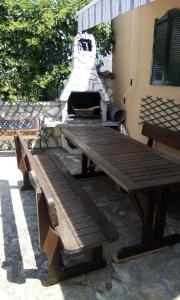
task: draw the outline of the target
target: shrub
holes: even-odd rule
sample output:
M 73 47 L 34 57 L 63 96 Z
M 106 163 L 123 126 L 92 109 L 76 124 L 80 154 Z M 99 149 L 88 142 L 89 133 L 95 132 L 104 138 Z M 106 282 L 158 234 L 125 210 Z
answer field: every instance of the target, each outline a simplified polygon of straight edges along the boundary
M 77 33 L 77 11 L 91 1 L 89 0 L 0 0 L 0 100 L 17 100 L 44 101 L 55 99 L 59 94 L 70 72 L 71 50 L 74 37 Z M 111 51 L 111 30 L 110 25 L 105 24 L 98 26 L 91 31 L 95 36 L 98 42 L 98 48 L 101 54 L 105 55 Z

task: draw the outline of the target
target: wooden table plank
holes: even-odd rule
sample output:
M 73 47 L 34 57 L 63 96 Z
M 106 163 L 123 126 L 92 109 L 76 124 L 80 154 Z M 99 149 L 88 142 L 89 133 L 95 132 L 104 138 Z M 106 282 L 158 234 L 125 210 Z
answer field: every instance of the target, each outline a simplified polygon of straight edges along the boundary
M 175 169 L 174 168 L 173 166 L 161 165 L 159 165 L 159 168 L 155 170 L 154 171 L 154 167 L 153 165 L 148 168 L 148 174 L 152 174 L 156 173 L 154 174 L 162 173 L 162 172 L 167 170 L 167 168 L 169 173 L 169 171 L 171 172 L 180 173 L 180 171 Z M 131 167 L 133 168 L 129 169 L 126 168 L 124 172 L 126 172 L 124 173 L 128 175 L 131 174 L 143 174 L 147 171 L 146 168 L 147 167 L 138 166 L 138 167 L 137 169 L 137 165 L 136 167 Z
M 63 129 L 63 132 L 66 137 L 79 148 L 81 149 L 84 154 L 98 166 L 109 176 L 122 187 L 125 191 L 130 192 L 147 189 L 156 189 L 163 186 L 163 179 L 164 181 L 164 186 L 174 184 L 180 183 L 180 177 L 178 178 L 180 171 L 180 164 L 174 162 L 162 155 L 158 152 L 137 141 L 125 136 L 110 128 L 99 127 L 89 128 L 83 128 L 78 128 Z
M 118 183 L 123 188 L 127 191 L 131 191 L 136 190 L 139 188 L 137 184 L 133 183 L 128 177 L 123 175 L 121 171 L 117 169 L 105 159 L 91 148 L 91 147 L 86 145 L 84 141 L 83 139 L 83 141 L 75 135 L 69 130 L 63 128 L 63 132 L 65 136 L 69 139 L 88 156 L 91 160 L 95 162 L 97 166 L 98 166 L 108 175 L 114 179 L 114 181 Z
M 158 188 L 158 189 L 170 187 L 179 185 L 180 183 L 180 175 L 171 175 L 173 176 L 159 178 L 158 180 L 149 180 L 151 179 L 143 180 L 137 180 L 137 183 L 141 185 L 141 189 L 143 190 L 154 189 L 154 190 Z

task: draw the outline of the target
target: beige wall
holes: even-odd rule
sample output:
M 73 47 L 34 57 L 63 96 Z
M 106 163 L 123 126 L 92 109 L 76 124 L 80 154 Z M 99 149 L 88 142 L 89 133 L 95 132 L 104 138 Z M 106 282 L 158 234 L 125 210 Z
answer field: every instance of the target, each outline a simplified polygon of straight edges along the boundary
M 125 109 L 127 113 L 126 125 L 130 136 L 141 141 L 147 141 L 141 134 L 141 126 L 138 125 L 139 119 L 140 102 L 142 97 L 149 95 L 156 97 L 157 96 L 165 98 L 175 99 L 180 104 L 180 87 L 156 86 L 149 84 L 151 71 L 154 25 L 155 18 L 161 18 L 169 9 L 176 8 L 180 8 L 180 0 L 156 0 L 155 2 L 138 8 L 136 10 L 122 15 L 113 20 L 113 26 L 115 41 L 115 46 L 113 60 L 113 71 L 116 77 L 114 85 L 114 103 L 123 109 Z M 180 158 L 180 151 L 159 145 L 158 144 L 159 149 Z M 131 72 L 132 74 L 133 82 L 133 86 L 130 87 Z M 134 41 L 132 44 L 133 34 L 134 30 Z M 124 98 L 126 98 L 126 101 L 124 105 Z

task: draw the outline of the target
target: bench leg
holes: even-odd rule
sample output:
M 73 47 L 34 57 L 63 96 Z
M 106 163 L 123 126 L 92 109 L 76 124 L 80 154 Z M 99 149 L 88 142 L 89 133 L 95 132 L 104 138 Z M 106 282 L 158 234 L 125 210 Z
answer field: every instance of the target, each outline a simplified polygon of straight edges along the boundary
M 29 176 L 29 172 L 24 172 L 23 177 L 23 186 L 21 187 L 21 191 L 24 191 L 33 189 L 33 188 L 30 183 Z
M 33 188 L 30 183 L 29 176 L 29 172 L 26 166 L 26 161 L 25 163 L 26 157 L 24 158 L 22 157 L 19 163 L 19 168 L 21 171 L 23 175 L 23 186 L 21 187 L 21 191 L 23 191 L 33 189 Z
M 57 248 L 55 252 L 46 248 L 46 251 L 44 248 L 43 250 L 46 254 L 48 256 L 49 268 L 49 272 L 48 276 L 44 282 L 43 280 L 43 285 L 45 286 L 49 286 L 65 280 L 73 278 L 93 271 L 98 270 L 102 268 L 105 268 L 107 264 L 103 257 L 99 256 L 99 252 L 102 250 L 96 249 L 96 248 L 92 250 L 92 260 L 73 265 L 69 267 L 64 265 L 62 256 L 61 256 L 59 247 Z M 53 254 L 53 259 L 51 259 L 52 257 L 52 252 Z M 57 245 L 58 247 L 58 242 Z M 101 247 L 96 247 L 99 248 Z
M 40 249 L 47 255 L 48 261 L 49 274 L 49 278 L 48 280 L 52 282 L 51 284 L 58 282 L 56 278 L 59 273 L 60 267 L 63 267 L 63 262 L 61 256 L 59 252 L 59 238 L 51 227 L 49 223 L 49 217 L 47 211 L 45 200 L 44 196 L 42 192 L 36 192 L 37 216 L 38 214 L 38 227 L 39 241 Z
M 46 255 L 48 259 L 48 272 L 49 272 L 48 276 L 44 282 L 43 281 L 43 285 L 47 286 L 50 285 L 57 283 L 62 280 L 61 279 L 64 271 L 64 266 L 61 254 L 60 253 L 59 241 L 59 237 L 55 234 L 51 228 L 49 226 L 49 229 L 47 233 L 46 239 L 42 248 L 42 250 Z
M 68 267 L 69 266 L 64 266 L 62 257 L 60 253 L 60 249 L 58 252 L 58 260 L 60 257 L 60 265 L 58 261 L 55 265 L 55 259 L 54 262 L 53 269 L 52 268 L 52 263 L 51 266 L 49 264 L 49 275 L 47 279 L 43 284 L 43 285 L 48 286 L 77 276 L 106 267 L 107 264 L 103 257 L 102 245 L 93 249 L 92 250 L 92 255 L 90 261 L 85 262 L 81 263 Z M 53 273 L 52 274 L 52 269 L 53 271 Z M 47 252 L 46 253 L 48 256 Z
M 60 250 L 61 246 L 59 237 L 51 227 L 49 223 L 47 210 L 44 196 L 42 192 L 36 192 L 36 196 L 38 217 L 38 221 L 39 241 L 41 250 L 47 255 L 49 272 L 48 277 L 43 283 L 43 285 L 48 286 L 73 277 L 92 271 L 102 268 L 106 267 L 106 262 L 103 258 L 103 247 L 101 246 L 96 247 L 91 250 L 91 257 L 89 261 L 85 262 L 69 267 L 64 265 L 62 256 Z
M 103 260 L 103 247 L 101 246 L 97 247 L 96 247 L 92 249 L 92 260 L 93 262 L 97 262 L 97 263 Z
M 32 189 L 32 187 L 30 183 L 29 176 L 29 169 L 30 171 L 29 164 L 27 156 L 22 154 L 21 149 L 20 142 L 18 137 L 16 137 L 15 140 L 16 155 L 17 159 L 18 169 L 22 172 L 23 176 L 23 186 L 21 188 L 22 191 Z

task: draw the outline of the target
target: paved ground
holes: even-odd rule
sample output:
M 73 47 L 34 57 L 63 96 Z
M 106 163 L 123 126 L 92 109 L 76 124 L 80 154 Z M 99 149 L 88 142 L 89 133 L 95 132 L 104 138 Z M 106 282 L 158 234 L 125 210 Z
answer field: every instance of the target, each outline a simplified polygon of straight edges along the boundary
M 135 242 L 139 239 L 141 224 L 139 219 L 129 198 L 124 196 L 108 178 L 101 178 L 81 181 L 82 187 L 93 197 L 100 208 L 107 216 L 113 220 L 119 230 L 120 236 L 119 241 L 105 247 L 105 256 L 108 261 L 108 268 L 98 271 L 49 287 L 45 287 L 41 284 L 41 280 L 47 275 L 47 263 L 46 258 L 40 251 L 38 246 L 37 223 L 36 217 L 35 196 L 33 191 L 20 192 L 19 188 L 22 182 L 22 178 L 21 174 L 17 169 L 15 156 L 12 154 L 0 153 L 0 267 L 0 299 L 4 300 L 8 299 L 19 300 L 23 299 L 30 300 L 42 299 L 77 300 L 103 300 L 107 299 L 118 300 L 165 300 L 176 300 L 180 299 L 180 244 L 167 249 L 160 252 L 119 264 L 111 263 L 111 255 L 116 252 L 121 246 L 125 246 Z M 179 197 L 175 192 L 171 199 L 166 229 L 167 233 L 180 232 L 180 208 Z M 64 160 L 67 165 L 73 172 L 77 172 L 79 168 L 79 157 L 66 154 L 63 150 L 57 152 Z

